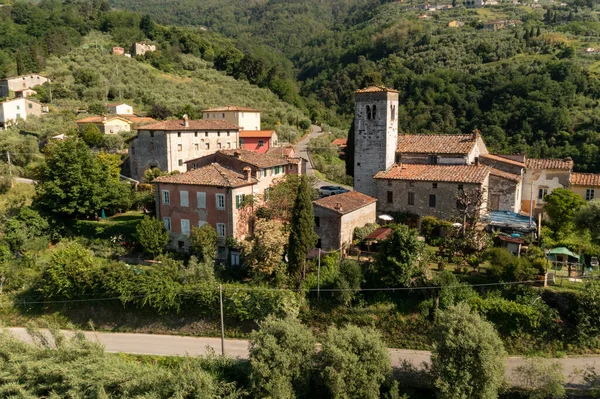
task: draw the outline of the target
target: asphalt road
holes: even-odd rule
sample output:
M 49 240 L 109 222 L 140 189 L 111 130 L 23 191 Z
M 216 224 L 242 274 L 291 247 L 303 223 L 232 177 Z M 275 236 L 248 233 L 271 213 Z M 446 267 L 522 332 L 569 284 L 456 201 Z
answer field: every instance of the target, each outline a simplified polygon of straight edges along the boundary
M 190 337 L 163 335 L 122 333 L 83 332 L 89 340 L 101 342 L 107 352 L 116 353 L 120 352 L 134 354 L 177 356 L 188 355 L 193 356 L 204 355 L 211 347 L 216 353 L 221 354 L 221 338 Z M 570 356 L 551 360 L 557 361 L 562 365 L 564 374 L 570 386 L 576 386 L 583 383 L 581 375 L 574 375 L 577 370 L 582 370 L 588 367 L 593 367 L 600 371 L 600 356 Z M 396 349 L 388 349 L 393 367 L 400 367 L 405 361 L 419 368 L 423 368 L 423 363 L 429 363 L 431 354 L 427 351 L 423 351 Z M 225 355 L 242 359 L 248 359 L 248 340 L 225 339 Z M 516 368 L 524 363 L 524 358 L 518 357 L 509 357 L 507 361 L 506 374 L 510 381 L 516 382 Z M 6 329 L 21 339 L 30 342 L 30 338 L 25 329 L 16 327 Z M 64 333 L 68 336 L 74 334 L 68 331 Z

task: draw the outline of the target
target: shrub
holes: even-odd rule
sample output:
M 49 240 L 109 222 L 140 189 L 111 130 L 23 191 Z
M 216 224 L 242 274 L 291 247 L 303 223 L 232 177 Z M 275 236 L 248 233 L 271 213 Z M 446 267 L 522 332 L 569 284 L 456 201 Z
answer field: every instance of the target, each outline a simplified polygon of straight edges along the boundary
M 167 244 L 169 239 L 169 234 L 161 221 L 155 218 L 146 216 L 142 220 L 136 227 L 136 239 L 146 253 L 155 257 L 163 252 L 164 248 Z
M 525 332 L 535 332 L 540 326 L 539 320 L 540 316 L 538 311 L 529 305 L 522 304 L 499 297 L 493 296 L 487 298 L 475 297 L 470 299 L 469 303 L 475 311 L 483 315 L 496 326 L 499 331 L 508 335 L 516 336 Z
M 361 242 L 366 236 L 370 234 L 378 228 L 381 227 L 376 223 L 370 223 L 362 227 L 359 227 L 355 228 L 353 235 L 354 240 L 358 242 Z
M 450 230 L 453 225 L 448 221 L 442 220 L 437 218 L 433 216 L 426 216 L 420 219 L 421 227 L 421 233 L 424 237 L 426 242 L 430 245 L 437 246 L 441 244 L 442 234 Z
M 519 381 L 519 386 L 524 388 L 527 392 L 529 399 L 561 398 L 565 397 L 566 392 L 564 386 L 566 381 L 563 373 L 561 364 L 558 362 L 552 362 L 542 359 L 529 359 L 524 364 L 517 367 L 515 375 Z

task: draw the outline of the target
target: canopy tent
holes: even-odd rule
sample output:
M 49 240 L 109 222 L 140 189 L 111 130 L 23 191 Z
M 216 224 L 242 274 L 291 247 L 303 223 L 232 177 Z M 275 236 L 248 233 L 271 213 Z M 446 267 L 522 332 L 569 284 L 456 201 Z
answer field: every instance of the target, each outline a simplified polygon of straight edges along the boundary
M 533 220 L 530 221 L 529 217 L 518 214 L 514 212 L 506 211 L 491 211 L 481 219 L 488 224 L 488 228 L 503 230 L 516 231 L 526 233 L 537 231 L 537 223 Z
M 550 256 L 554 255 L 554 259 L 557 255 L 564 255 L 575 258 L 579 261 L 579 256 L 570 251 L 568 248 L 564 247 L 558 247 L 549 251 L 548 254 Z

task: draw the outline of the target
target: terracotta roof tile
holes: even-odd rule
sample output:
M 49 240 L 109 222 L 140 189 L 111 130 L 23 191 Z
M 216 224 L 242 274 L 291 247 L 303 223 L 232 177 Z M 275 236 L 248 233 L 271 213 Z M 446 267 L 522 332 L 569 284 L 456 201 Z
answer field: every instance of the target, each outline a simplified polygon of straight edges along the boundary
M 369 234 L 363 239 L 368 240 L 383 240 L 387 238 L 392 231 L 392 229 L 388 227 L 380 227 Z
M 330 196 L 313 201 L 313 204 L 336 212 L 343 215 L 354 211 L 377 201 L 375 198 L 366 195 L 355 191 L 351 191 L 349 192 Z
M 505 163 L 511 165 L 523 167 L 525 167 L 525 164 L 521 162 L 500 156 L 492 154 L 484 154 L 479 156 L 482 158 L 485 158 L 499 162 Z
M 219 157 L 233 157 L 238 159 L 242 162 L 259 168 L 267 168 L 277 166 L 286 165 L 290 162 L 284 156 L 273 153 L 264 153 L 264 154 L 251 151 L 244 149 L 232 149 L 228 150 L 219 150 L 214 154 L 203 157 L 192 159 L 185 162 L 186 163 L 192 163 L 202 158 L 211 157 L 218 163 Z
M 84 118 L 76 121 L 77 124 L 98 123 L 102 123 L 106 121 L 107 122 L 116 119 L 122 120 L 129 123 L 134 123 L 132 122 L 126 118 L 121 116 L 107 116 L 105 121 L 103 116 L 92 116 L 90 117 Z
M 576 186 L 587 186 L 600 187 L 600 174 L 582 173 L 572 173 L 570 179 L 570 184 Z
M 390 88 L 388 88 L 381 86 L 372 86 L 362 89 L 356 90 L 355 93 L 366 93 L 385 92 L 398 93 L 398 91 Z
M 130 115 L 118 114 L 117 116 L 128 120 L 133 123 L 137 125 L 145 125 L 158 122 L 154 119 L 149 117 L 143 117 L 135 115 Z
M 339 138 L 332 141 L 332 144 L 336 146 L 347 146 L 347 138 Z
M 274 147 L 270 148 L 267 152 L 267 154 L 271 154 L 279 156 L 291 157 L 295 153 L 295 149 L 291 146 L 286 146 L 288 147 Z
M 553 169 L 572 170 L 573 166 L 573 160 L 570 158 L 563 159 L 526 159 L 525 164 L 526 168 L 531 169 Z
M 240 133 L 239 138 L 271 138 L 275 133 L 275 131 L 271 130 L 258 130 L 254 131 L 246 130 L 242 130 Z
M 184 120 L 167 120 L 144 126 L 142 130 L 169 131 L 204 130 L 239 130 L 239 127 L 224 120 L 189 120 L 188 127 L 184 127 Z
M 435 154 L 467 154 L 473 149 L 476 144 L 476 136 L 472 134 L 462 135 L 431 135 L 424 134 L 420 135 L 398 135 L 397 152 L 402 153 Z
M 224 167 L 216 163 L 215 163 L 183 173 L 165 176 L 161 176 L 153 180 L 153 183 L 170 183 L 177 184 L 200 185 L 224 187 L 237 187 L 251 184 L 255 184 L 257 180 L 253 178 L 249 181 L 245 175 Z
M 490 168 L 484 165 L 437 165 L 415 164 L 396 164 L 386 171 L 380 171 L 375 176 L 376 179 L 402 180 L 413 181 L 452 182 L 461 183 L 483 183 L 490 171 Z
M 499 177 L 517 182 L 521 180 L 521 176 L 503 171 L 495 168 L 490 168 L 490 174 Z
M 260 111 L 252 108 L 236 106 L 225 106 L 221 107 L 217 107 L 208 109 L 203 111 L 204 112 L 219 112 L 229 111 L 250 112 L 262 112 Z

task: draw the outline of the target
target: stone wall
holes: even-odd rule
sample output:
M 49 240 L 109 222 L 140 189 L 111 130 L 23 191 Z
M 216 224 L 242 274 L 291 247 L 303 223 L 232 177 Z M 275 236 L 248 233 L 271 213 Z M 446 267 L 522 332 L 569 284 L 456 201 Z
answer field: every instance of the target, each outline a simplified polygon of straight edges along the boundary
M 354 189 L 359 192 L 372 196 L 376 196 L 376 184 L 373 178 L 375 174 L 392 166 L 395 160 L 398 132 L 398 93 L 388 92 L 376 92 L 372 93 L 356 93 L 355 98 L 355 131 L 354 138 L 355 142 Z M 375 117 L 369 117 L 367 110 L 371 110 L 376 109 Z
M 36 74 L 31 75 L 27 75 L 11 78 L 4 80 L 0 81 L 0 97 L 8 97 L 11 91 L 13 92 L 32 88 L 44 84 L 49 80 L 47 78 Z
M 492 159 L 484 157 L 480 159 L 481 164 L 483 164 L 502 171 L 520 176 L 522 176 L 523 172 L 523 167 Z
M 516 181 L 492 175 L 489 176 L 489 205 L 491 210 L 509 211 L 518 213 L 520 211 L 521 201 L 520 195 L 521 195 L 522 186 L 521 181 Z
M 321 241 L 321 248 L 326 251 L 339 249 L 342 245 L 351 244 L 355 228 L 366 226 L 364 225 L 376 222 L 376 203 L 373 203 L 343 215 L 330 209 L 315 205 L 314 210 L 315 218 L 318 218 L 319 226 L 315 226 L 315 230 Z
M 458 215 L 456 195 L 459 189 L 459 183 L 434 182 L 394 180 L 377 179 L 377 208 L 378 212 L 388 213 L 393 212 L 409 212 L 418 215 L 419 217 L 428 216 L 433 216 L 443 219 L 449 219 Z M 482 213 L 487 209 L 487 194 L 489 183 L 489 177 L 481 184 L 462 184 L 463 190 L 482 189 L 486 192 L 486 200 L 482 207 Z M 414 205 L 408 205 L 409 193 L 414 193 Z M 435 207 L 430 206 L 429 200 L 430 195 L 435 195 Z M 390 198 L 388 192 L 392 193 Z M 434 183 L 438 185 L 434 188 Z

